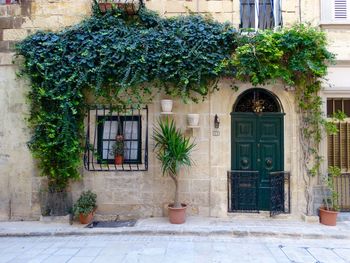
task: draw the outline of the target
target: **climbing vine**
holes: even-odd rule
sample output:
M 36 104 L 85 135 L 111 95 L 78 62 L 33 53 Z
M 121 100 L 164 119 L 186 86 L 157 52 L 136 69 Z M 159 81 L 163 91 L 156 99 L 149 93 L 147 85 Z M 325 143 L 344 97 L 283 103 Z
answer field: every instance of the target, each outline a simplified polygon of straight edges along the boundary
M 127 16 L 122 11 L 114 10 L 102 15 L 95 6 L 93 15 L 79 24 L 59 32 L 38 32 L 28 37 L 17 45 L 17 54 L 24 58 L 21 74 L 29 77 L 31 85 L 30 98 L 31 108 L 30 123 L 33 133 L 29 146 L 39 163 L 43 175 L 49 177 L 49 185 L 53 188 L 64 189 L 70 179 L 80 178 L 77 169 L 81 165 L 83 121 L 87 96 L 94 95 L 97 101 L 120 107 L 137 107 L 150 101 L 155 92 L 160 91 L 172 96 L 181 97 L 185 102 L 191 100 L 197 102 L 216 89 L 216 83 L 220 77 L 225 76 L 251 82 L 254 86 L 267 84 L 281 78 L 288 86 L 295 87 L 296 100 L 302 117 L 302 138 L 305 142 L 304 151 L 307 169 L 310 175 L 316 174 L 320 159 L 318 155 L 317 146 L 321 138 L 321 126 L 334 131 L 334 126 L 325 121 L 321 109 L 321 101 L 318 95 L 321 88 L 320 78 L 325 76 L 328 62 L 333 59 L 333 55 L 327 51 L 325 34 L 307 25 L 299 25 L 279 31 L 265 31 L 250 35 L 240 35 L 230 24 L 222 24 L 205 17 L 193 15 L 170 18 L 161 18 L 157 14 L 146 9 L 142 9 L 137 16 Z

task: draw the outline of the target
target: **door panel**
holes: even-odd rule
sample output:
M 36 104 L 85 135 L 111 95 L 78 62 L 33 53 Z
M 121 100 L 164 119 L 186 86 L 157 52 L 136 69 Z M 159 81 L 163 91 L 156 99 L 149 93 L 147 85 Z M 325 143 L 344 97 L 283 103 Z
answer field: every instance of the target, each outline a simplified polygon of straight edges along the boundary
M 233 170 L 256 170 L 256 150 L 255 146 L 256 142 L 256 119 L 247 118 L 241 114 L 237 114 L 236 118 L 232 118 L 232 131 L 231 168 Z
M 232 145 L 231 170 L 243 170 L 258 171 L 260 176 L 258 188 L 259 186 L 259 210 L 269 210 L 270 206 L 270 177 L 269 173 L 273 171 L 283 171 L 283 113 L 262 113 L 258 114 L 250 113 L 232 113 Z

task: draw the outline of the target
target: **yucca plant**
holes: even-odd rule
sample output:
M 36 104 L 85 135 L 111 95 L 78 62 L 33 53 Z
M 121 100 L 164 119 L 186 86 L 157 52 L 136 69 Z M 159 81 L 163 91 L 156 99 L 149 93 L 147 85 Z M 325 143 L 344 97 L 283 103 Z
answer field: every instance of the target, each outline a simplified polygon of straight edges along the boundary
M 161 163 L 162 175 L 168 175 L 175 182 L 174 208 L 180 208 L 181 204 L 179 200 L 179 191 L 178 176 L 180 168 L 185 167 L 189 167 L 194 163 L 190 157 L 191 152 L 195 146 L 195 143 L 191 142 L 190 143 L 190 139 L 185 137 L 182 133 L 180 129 L 177 129 L 174 120 L 169 121 L 167 117 L 163 122 L 160 118 L 158 121 L 158 126 L 154 128 L 154 133 L 153 138 L 155 142 L 155 146 L 154 150 L 157 158 Z

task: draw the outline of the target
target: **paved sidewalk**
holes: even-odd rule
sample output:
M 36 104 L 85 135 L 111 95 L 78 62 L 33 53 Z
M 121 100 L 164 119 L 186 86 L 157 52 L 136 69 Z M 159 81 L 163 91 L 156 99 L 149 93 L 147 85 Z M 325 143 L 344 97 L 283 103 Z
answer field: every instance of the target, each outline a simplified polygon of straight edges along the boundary
M 188 217 L 186 223 L 181 225 L 174 225 L 169 223 L 167 218 L 160 217 L 156 218 L 140 219 L 134 227 L 104 228 L 87 228 L 83 225 L 76 223 L 72 225 L 55 223 L 48 223 L 37 221 L 0 222 L 0 237 L 13 236 L 58 236 L 81 235 L 168 235 L 201 236 L 243 237 L 264 237 L 287 238 L 322 239 L 350 239 L 350 221 L 339 222 L 335 227 L 326 226 L 316 223 L 306 223 L 302 221 L 281 219 L 256 219 L 226 218 L 194 217 Z
M 52 236 L 42 237 L 0 237 L 0 263 L 86 263 L 90 262 L 97 263 L 350 263 L 350 240 L 325 239 L 319 240 L 306 239 L 268 238 L 264 237 L 258 238 L 246 238 L 185 236 L 114 235 L 93 235 L 91 236 L 70 236 L 56 237 Z

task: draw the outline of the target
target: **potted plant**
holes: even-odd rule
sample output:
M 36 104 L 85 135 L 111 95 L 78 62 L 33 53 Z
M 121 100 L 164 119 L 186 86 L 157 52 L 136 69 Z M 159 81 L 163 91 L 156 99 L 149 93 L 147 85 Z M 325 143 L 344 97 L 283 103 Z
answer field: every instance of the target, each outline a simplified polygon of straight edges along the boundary
M 123 135 L 118 135 L 117 134 L 115 143 L 112 147 L 112 151 L 109 153 L 115 157 L 114 162 L 116 165 L 120 165 L 123 164 L 124 158 L 124 139 Z
M 195 144 L 190 142 L 190 139 L 185 137 L 180 130 L 176 128 L 175 122 L 166 118 L 165 121 L 158 120 L 158 126 L 154 130 L 153 138 L 155 142 L 155 146 L 154 150 L 157 158 L 161 163 L 162 174 L 170 176 L 175 185 L 174 199 L 174 203 L 168 205 L 169 217 L 170 222 L 174 224 L 181 224 L 185 222 L 186 204 L 180 203 L 179 196 L 179 187 L 178 176 L 180 168 L 185 167 L 189 167 L 192 165 L 192 161 L 190 157 L 191 152 L 195 146 Z
M 108 9 L 109 10 L 112 9 L 112 3 L 114 3 L 110 0 L 99 0 L 98 5 L 100 9 L 100 10 L 102 13 L 106 13 Z
M 319 208 L 319 211 L 320 223 L 331 226 L 335 226 L 336 224 L 337 216 L 339 208 L 337 204 L 338 198 L 338 194 L 335 190 L 334 183 L 334 177 L 338 177 L 341 173 L 340 168 L 334 166 L 330 166 L 328 170 L 328 175 L 323 178 L 323 179 L 326 189 L 324 192 L 323 206 Z
M 133 15 L 137 13 L 142 6 L 142 0 L 99 0 L 98 4 L 101 12 L 104 13 L 105 13 L 109 10 L 113 9 L 114 8 L 118 8 L 123 10 L 129 15 Z
M 75 216 L 79 216 L 79 220 L 81 224 L 87 224 L 91 222 L 93 218 L 94 213 L 97 207 L 96 205 L 96 201 L 97 195 L 91 191 L 89 190 L 87 191 L 83 191 L 76 203 L 74 204 L 73 211 Z

